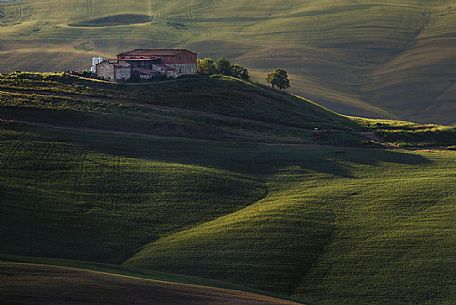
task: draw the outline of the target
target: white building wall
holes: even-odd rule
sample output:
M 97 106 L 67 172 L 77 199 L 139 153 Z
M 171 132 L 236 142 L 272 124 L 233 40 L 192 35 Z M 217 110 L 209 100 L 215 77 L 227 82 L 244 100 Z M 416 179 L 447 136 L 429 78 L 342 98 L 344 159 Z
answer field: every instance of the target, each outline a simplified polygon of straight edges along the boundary
M 101 57 L 93 57 L 92 60 L 91 72 L 95 73 L 97 72 L 96 69 L 96 65 L 104 61 L 105 60 Z

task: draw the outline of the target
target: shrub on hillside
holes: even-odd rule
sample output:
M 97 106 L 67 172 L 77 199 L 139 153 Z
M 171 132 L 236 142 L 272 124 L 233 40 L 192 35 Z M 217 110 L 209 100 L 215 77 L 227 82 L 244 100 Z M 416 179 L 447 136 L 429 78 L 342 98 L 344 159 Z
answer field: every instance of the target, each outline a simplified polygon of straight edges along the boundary
M 202 59 L 198 59 L 197 64 L 197 71 L 199 74 L 206 75 L 212 75 L 217 73 L 217 69 L 214 60 L 210 58 L 204 58 Z
M 276 88 L 276 87 L 281 90 L 286 89 L 291 87 L 287 72 L 285 70 L 281 69 L 276 69 L 275 71 L 270 74 L 267 75 L 266 80 L 267 82 L 271 84 L 272 88 Z
M 249 73 L 247 69 L 237 64 L 236 64 L 232 66 L 232 76 L 243 80 L 247 80 L 250 78 Z
M 199 74 L 204 75 L 213 75 L 218 74 L 226 76 L 230 76 L 244 80 L 250 79 L 248 69 L 238 64 L 231 64 L 231 62 L 225 58 L 221 58 L 216 61 L 210 58 L 204 58 L 198 60 L 197 65 L 197 70 Z
M 232 64 L 226 58 L 222 57 L 223 58 L 218 59 L 216 63 L 217 72 L 223 75 L 230 76 L 232 76 Z

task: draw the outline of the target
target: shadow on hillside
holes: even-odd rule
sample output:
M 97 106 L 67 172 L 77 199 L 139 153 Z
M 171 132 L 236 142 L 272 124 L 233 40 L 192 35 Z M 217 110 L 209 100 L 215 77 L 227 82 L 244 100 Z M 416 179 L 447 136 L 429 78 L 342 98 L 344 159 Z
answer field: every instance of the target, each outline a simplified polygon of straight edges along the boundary
M 277 171 L 286 168 L 296 168 L 302 171 L 307 171 L 326 174 L 346 178 L 352 178 L 352 168 L 359 165 L 375 167 L 384 164 L 408 165 L 412 166 L 417 165 L 429 164 L 433 161 L 417 154 L 386 150 L 362 148 L 344 148 L 300 145 L 295 146 L 279 145 L 272 148 L 267 146 L 260 145 L 246 153 L 245 158 L 251 158 L 245 163 L 253 165 L 249 169 L 249 173 L 265 174 Z M 248 168 L 245 166 L 238 169 L 238 172 Z M 240 159 L 243 156 L 235 156 Z
M 384 163 L 403 165 L 417 165 L 430 164 L 432 161 L 422 156 L 412 153 L 368 148 L 348 148 L 321 146 L 299 145 L 281 145 L 214 142 L 175 138 L 163 138 L 87 131 L 82 132 L 77 130 L 40 128 L 40 133 L 46 137 L 54 140 L 74 143 L 84 149 L 100 152 L 105 154 L 174 163 L 190 164 L 232 171 L 244 174 L 261 176 L 276 173 L 284 169 L 294 168 L 304 171 L 319 173 L 348 178 L 352 177 L 352 169 L 358 165 L 370 166 L 374 167 Z
M 362 149 L 354 150 L 350 148 L 346 150 L 337 150 L 334 152 L 335 156 L 341 160 L 360 164 L 369 165 L 376 165 L 380 163 L 389 163 L 407 165 L 417 165 L 428 164 L 432 163 L 432 161 L 420 155 L 415 154 L 412 152 L 407 153 L 399 151 L 378 149 Z

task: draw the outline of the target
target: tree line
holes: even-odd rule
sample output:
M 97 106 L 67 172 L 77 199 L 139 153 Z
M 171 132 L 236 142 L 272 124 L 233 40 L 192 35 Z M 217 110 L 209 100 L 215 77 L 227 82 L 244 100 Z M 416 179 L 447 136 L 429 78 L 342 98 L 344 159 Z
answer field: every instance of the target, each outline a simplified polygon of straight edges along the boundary
M 197 66 L 197 70 L 199 74 L 206 75 L 216 75 L 216 74 L 233 77 L 244 80 L 250 80 L 249 70 L 238 64 L 233 64 L 228 60 L 223 57 L 216 60 L 209 58 L 198 59 Z M 275 69 L 273 72 L 267 75 L 266 80 L 273 88 L 277 88 L 281 90 L 286 89 L 291 87 L 287 72 L 282 69 Z
M 249 80 L 250 78 L 249 73 L 247 69 L 237 64 L 231 64 L 231 62 L 225 58 L 221 58 L 217 60 L 214 60 L 210 58 L 204 58 L 198 60 L 197 69 L 199 74 L 208 75 L 220 74 L 222 75 L 229 76 L 237 78 L 244 80 Z

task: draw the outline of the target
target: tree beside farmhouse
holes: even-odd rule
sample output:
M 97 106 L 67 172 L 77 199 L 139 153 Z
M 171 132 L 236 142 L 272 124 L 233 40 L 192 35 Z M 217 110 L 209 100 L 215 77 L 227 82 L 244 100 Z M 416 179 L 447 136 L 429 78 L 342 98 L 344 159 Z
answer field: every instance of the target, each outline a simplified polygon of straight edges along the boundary
M 231 63 L 224 57 L 217 60 L 216 65 L 218 73 L 228 76 L 232 76 L 232 67 Z
M 250 76 L 249 75 L 248 69 L 245 68 L 237 64 L 233 65 L 232 64 L 231 71 L 232 76 L 243 80 L 249 80 Z
M 217 73 L 217 68 L 215 62 L 210 58 L 204 58 L 202 59 L 198 59 L 197 66 L 197 70 L 199 74 L 208 75 L 212 75 Z
M 216 60 L 209 58 L 198 59 L 197 66 L 197 70 L 199 74 L 206 75 L 213 75 L 217 74 L 227 76 L 229 76 L 244 80 L 249 80 L 250 77 L 248 69 L 238 64 L 231 64 L 231 62 L 225 58 L 221 58 Z

